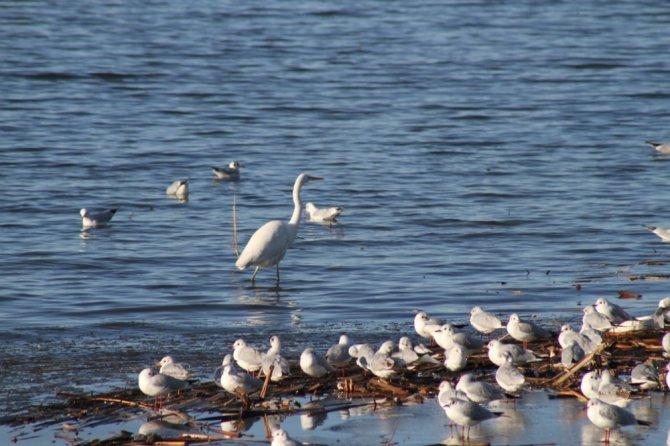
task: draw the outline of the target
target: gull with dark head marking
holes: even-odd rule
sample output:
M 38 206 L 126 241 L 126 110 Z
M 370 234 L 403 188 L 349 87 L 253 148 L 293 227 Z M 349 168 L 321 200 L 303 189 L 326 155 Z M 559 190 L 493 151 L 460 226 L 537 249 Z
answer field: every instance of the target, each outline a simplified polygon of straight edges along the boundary
M 662 143 L 650 141 L 645 141 L 645 143 L 661 154 L 670 154 L 670 143 Z
M 218 180 L 223 180 L 234 181 L 239 180 L 240 176 L 239 168 L 243 167 L 238 161 L 231 161 L 227 166 L 222 168 L 216 167 L 212 167 L 212 171 Z
M 109 223 L 115 214 L 117 210 L 116 208 L 111 208 L 96 212 L 92 212 L 85 208 L 80 209 L 80 213 L 82 220 L 82 225 L 83 229 L 97 228 L 98 227 L 103 226 Z
M 670 242 L 670 229 L 649 225 L 643 224 L 644 227 L 657 236 L 664 242 Z

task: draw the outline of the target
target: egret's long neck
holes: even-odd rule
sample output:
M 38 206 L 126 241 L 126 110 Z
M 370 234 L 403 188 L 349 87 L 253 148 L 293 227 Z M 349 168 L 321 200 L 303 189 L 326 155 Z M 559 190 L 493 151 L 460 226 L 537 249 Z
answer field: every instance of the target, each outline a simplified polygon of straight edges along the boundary
M 295 227 L 295 231 L 297 232 L 297 228 L 299 224 L 302 209 L 302 205 L 300 197 L 300 191 L 303 184 L 302 178 L 299 178 L 294 185 L 293 192 L 292 197 L 293 195 L 294 208 L 292 216 L 289 223 Z

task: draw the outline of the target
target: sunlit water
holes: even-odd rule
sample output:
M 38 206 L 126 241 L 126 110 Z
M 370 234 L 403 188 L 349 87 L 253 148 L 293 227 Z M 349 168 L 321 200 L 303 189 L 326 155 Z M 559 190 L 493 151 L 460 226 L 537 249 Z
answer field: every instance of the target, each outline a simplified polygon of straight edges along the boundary
M 635 274 L 666 274 L 665 265 L 641 265 L 641 261 L 669 259 L 668 247 L 641 225 L 669 225 L 667 202 L 668 158 L 656 155 L 643 141 L 666 138 L 670 108 L 667 22 L 670 8 L 653 2 L 461 2 L 183 2 L 167 0 L 147 2 L 120 1 L 89 5 L 76 3 L 11 2 L 0 5 L 0 178 L 1 278 L 2 389 L 21 407 L 18 369 L 30 369 L 32 360 L 54 361 L 56 386 L 131 383 L 137 369 L 168 351 L 197 365 L 206 376 L 237 336 L 265 344 L 270 335 L 279 332 L 294 355 L 308 344 L 325 347 L 346 329 L 354 339 L 378 340 L 410 332 L 415 308 L 462 323 L 473 304 L 506 315 L 514 311 L 548 320 L 577 320 L 583 304 L 626 288 L 642 294 L 642 300 L 622 302 L 634 314 L 648 314 L 669 291 L 666 281 L 629 281 Z M 302 222 L 298 239 L 281 264 L 282 283 L 276 289 L 273 270 L 262 270 L 251 288 L 251 272 L 234 270 L 232 197 L 236 198 L 240 245 L 267 219 L 290 219 L 292 182 L 302 170 L 326 178 L 303 188 L 303 200 L 346 209 L 335 226 Z M 79 208 L 119 207 L 111 226 L 81 233 Z M 236 159 L 244 164 L 241 182 L 215 182 L 210 169 Z M 164 194 L 174 179 L 191 177 L 190 199 L 184 204 Z M 123 356 L 118 363 L 95 372 L 97 359 Z M 43 393 L 28 385 L 30 400 L 43 401 Z

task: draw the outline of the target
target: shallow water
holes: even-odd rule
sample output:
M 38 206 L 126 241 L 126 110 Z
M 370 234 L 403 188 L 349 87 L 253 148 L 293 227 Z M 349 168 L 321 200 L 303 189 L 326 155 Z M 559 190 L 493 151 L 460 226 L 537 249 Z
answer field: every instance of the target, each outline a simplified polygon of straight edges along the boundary
M 630 275 L 667 272 L 663 265 L 642 265 L 640 261 L 668 259 L 667 246 L 640 225 L 664 225 L 668 158 L 656 155 L 643 141 L 664 138 L 670 111 L 667 87 L 668 7 L 651 2 L 575 2 L 492 4 L 488 2 L 288 2 L 120 1 L 84 7 L 78 3 L 6 2 L 0 6 L 0 96 L 0 173 L 4 185 L 0 209 L 0 278 L 1 388 L 11 407 L 46 399 L 52 386 L 116 384 L 168 351 L 206 370 L 237 336 L 263 343 L 274 332 L 290 338 L 289 351 L 298 352 L 308 343 L 324 348 L 346 329 L 355 340 L 410 333 L 414 309 L 462 322 L 474 304 L 500 313 L 534 314 L 548 321 L 577 319 L 582 305 L 627 288 L 642 294 L 642 300 L 622 302 L 634 314 L 648 314 L 668 291 L 667 281 L 629 281 Z M 232 247 L 232 196 L 237 200 L 241 245 L 265 220 L 291 217 L 291 185 L 301 170 L 326 178 L 303 189 L 303 200 L 346 209 L 333 227 L 303 222 L 295 244 L 282 262 L 282 281 L 277 291 L 272 270 L 260 271 L 256 287 L 249 287 L 250 271 L 236 272 Z M 79 208 L 119 207 L 111 227 L 80 232 Z M 239 183 L 215 182 L 209 168 L 237 159 L 245 165 Z M 190 201 L 181 204 L 163 192 L 174 179 L 191 177 Z M 35 358 L 68 364 L 47 380 L 28 364 Z M 100 376 L 92 371 L 101 357 L 113 364 Z M 36 371 L 24 386 L 18 368 Z M 114 368 L 115 358 L 130 351 L 135 355 Z

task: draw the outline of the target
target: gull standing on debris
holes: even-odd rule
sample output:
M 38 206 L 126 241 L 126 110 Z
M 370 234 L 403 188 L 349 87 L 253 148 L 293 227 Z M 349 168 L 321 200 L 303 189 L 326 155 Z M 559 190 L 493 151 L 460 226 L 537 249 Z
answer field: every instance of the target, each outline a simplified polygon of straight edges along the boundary
M 335 222 L 338 216 L 343 212 L 343 207 L 317 208 L 315 204 L 311 202 L 307 202 L 305 206 L 305 211 L 309 216 L 309 220 L 315 222 Z
M 375 353 L 374 348 L 369 344 L 355 344 L 349 347 L 348 352 L 352 358 L 356 358 L 356 363 L 361 369 L 367 370 L 367 365 L 371 360 Z
M 334 367 L 339 368 L 347 367 L 350 364 L 352 356 L 349 353 L 349 349 L 350 343 L 349 338 L 346 334 L 342 334 L 339 338 L 338 344 L 331 346 L 327 351 L 325 356 L 328 363 Z
M 496 381 L 501 388 L 512 394 L 518 394 L 523 388 L 525 384 L 525 377 L 521 371 L 513 365 L 513 360 L 512 355 L 508 352 L 504 352 L 503 355 L 505 362 L 496 370 L 495 377 Z
M 596 426 L 606 430 L 604 442 L 608 445 L 611 429 L 634 424 L 649 425 L 650 423 L 641 420 L 637 420 L 632 413 L 622 408 L 607 403 L 597 399 L 591 399 L 588 403 L 587 415 L 590 421 Z
M 221 387 L 221 375 L 222 377 L 224 367 L 231 364 L 234 364 L 233 360 L 233 356 L 230 354 L 226 354 L 223 359 L 221 366 L 220 366 L 216 368 L 214 373 L 213 380 L 217 386 Z
M 414 322 L 414 327 L 417 334 L 426 339 L 433 340 L 433 332 L 439 329 L 442 324 L 438 320 L 429 318 L 428 314 L 424 310 L 415 315 Z
M 463 426 L 462 438 L 469 438 L 469 430 L 471 426 L 476 425 L 483 421 L 502 415 L 499 413 L 495 413 L 480 405 L 472 401 L 465 401 L 455 398 L 446 398 L 442 406 L 448 418 L 457 424 Z M 467 437 L 464 431 L 467 426 Z
M 600 376 L 600 384 L 598 388 L 598 399 L 602 401 L 622 408 L 627 406 L 631 402 L 630 395 L 632 390 L 633 390 L 631 386 L 613 377 L 609 370 L 604 369 Z
M 285 430 L 280 428 L 276 430 L 271 434 L 273 438 L 270 446 L 298 446 L 303 444 L 291 438 Z
M 475 380 L 471 372 L 462 375 L 456 385 L 456 389 L 464 392 L 471 401 L 483 404 L 498 400 L 505 399 L 505 394 L 501 389 L 487 382 Z
M 658 326 L 662 328 L 667 324 L 670 323 L 670 297 L 667 297 L 660 300 L 657 308 L 654 314 L 654 316 L 656 319 Z
M 663 351 L 663 356 L 666 357 L 670 357 L 670 331 L 663 336 L 661 343 Z
M 451 349 L 445 350 L 444 355 L 445 355 L 445 359 L 443 363 L 446 368 L 451 371 L 454 372 L 462 370 L 466 366 L 467 362 L 467 355 L 462 348 L 458 345 L 454 345 Z
M 192 373 L 185 364 L 175 362 L 171 356 L 164 356 L 156 365 L 161 367 L 159 373 L 170 376 L 180 380 L 185 380 L 192 376 Z
M 270 381 L 277 382 L 287 377 L 290 373 L 290 365 L 287 359 L 280 355 L 281 342 L 279 337 L 275 335 L 270 338 L 270 348 L 266 353 L 261 364 L 261 368 L 266 377 L 270 372 L 270 368 L 272 368 L 272 374 L 270 377 Z
M 362 361 L 368 370 L 375 375 L 384 379 L 389 379 L 394 377 L 397 375 L 396 362 L 391 356 L 396 345 L 391 341 L 385 341 L 379 348 L 371 358 L 363 358 Z
M 237 339 L 233 345 L 233 357 L 239 366 L 243 369 L 249 372 L 255 372 L 261 369 L 263 360 L 265 356 L 265 353 L 257 349 L 246 344 L 246 342 L 242 339 Z
M 157 398 L 180 389 L 187 384 L 183 381 L 160 373 L 156 373 L 150 368 L 145 368 L 138 374 L 138 385 L 141 392 L 149 396 Z
M 650 141 L 645 141 L 645 143 L 661 154 L 670 154 L 670 143 L 662 143 Z
M 276 266 L 276 280 L 279 284 L 279 264 L 296 237 L 299 225 L 302 206 L 300 191 L 304 184 L 316 180 L 321 180 L 322 178 L 308 175 L 302 172 L 295 180 L 292 194 L 294 209 L 290 221 L 273 220 L 266 223 L 254 232 L 235 264 L 239 270 L 243 270 L 249 266 L 256 266 L 250 282 L 253 283 L 260 268 Z
M 222 168 L 216 167 L 212 167 L 212 173 L 216 176 L 218 180 L 225 180 L 234 181 L 239 180 L 240 176 L 239 168 L 243 167 L 238 161 L 231 161 L 227 166 Z
M 238 394 L 238 392 L 242 392 L 247 395 L 261 389 L 263 385 L 263 381 L 235 368 L 233 364 L 224 365 L 220 381 L 221 387 L 229 393 L 234 394 Z
M 561 364 L 567 368 L 568 368 L 584 359 L 586 355 L 584 349 L 580 345 L 575 339 L 569 339 L 566 344 L 562 349 L 561 354 Z
M 596 299 L 595 309 L 609 319 L 611 323 L 616 325 L 620 324 L 625 321 L 634 319 L 620 306 L 616 304 L 610 302 L 605 298 L 601 298 Z
M 112 218 L 115 214 L 117 210 L 116 208 L 112 208 L 93 213 L 85 208 L 80 209 L 80 213 L 82 220 L 82 225 L 83 229 L 88 229 L 103 226 L 110 222 Z
M 491 313 L 484 310 L 478 306 L 474 306 L 470 312 L 470 324 L 479 332 L 483 334 L 489 334 L 498 329 L 504 329 L 505 327 L 501 320 Z
M 589 326 L 593 329 L 598 331 L 603 332 L 609 331 L 612 327 L 612 323 L 608 317 L 600 313 L 596 309 L 593 305 L 587 305 L 583 310 L 584 315 L 582 319 L 583 324 Z
M 303 372 L 309 376 L 315 378 L 320 378 L 336 370 L 327 362 L 325 358 L 317 354 L 313 348 L 307 348 L 302 353 L 300 357 L 300 366 Z
M 507 351 L 511 356 L 514 364 L 524 364 L 530 362 L 540 361 L 540 359 L 535 355 L 533 351 L 524 348 L 517 344 L 505 344 L 498 340 L 491 340 L 488 344 L 488 356 L 492 363 L 498 366 L 504 365 L 505 359 L 504 355 Z
M 182 180 L 177 180 L 172 183 L 166 190 L 166 195 L 174 196 L 180 200 L 184 200 L 188 199 L 189 189 L 189 179 L 184 179 Z
M 475 337 L 463 332 L 457 332 L 455 328 L 452 324 L 446 323 L 433 332 L 433 337 L 436 343 L 445 350 L 448 350 L 457 345 L 467 354 L 480 350 L 484 345 L 483 341 L 477 337 Z
M 637 385 L 644 390 L 656 389 L 662 386 L 659 376 L 659 372 L 656 368 L 649 364 L 643 363 L 639 363 L 632 369 L 630 374 L 631 380 L 631 384 Z
M 510 316 L 507 326 L 506 326 L 508 334 L 514 339 L 521 342 L 530 342 L 551 337 L 551 333 L 547 330 L 537 325 L 531 321 L 522 321 L 516 313 L 515 313 Z

